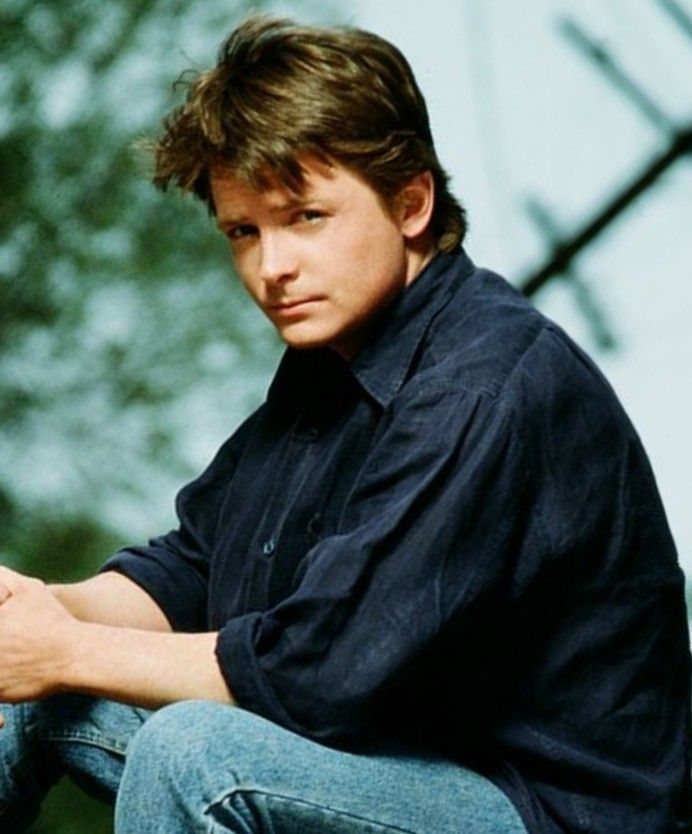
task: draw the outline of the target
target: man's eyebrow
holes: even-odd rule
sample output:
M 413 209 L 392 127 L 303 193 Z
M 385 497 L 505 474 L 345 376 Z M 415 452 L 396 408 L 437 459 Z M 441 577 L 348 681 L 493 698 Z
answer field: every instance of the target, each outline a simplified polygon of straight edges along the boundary
M 278 214 L 298 208 L 302 208 L 317 199 L 311 195 L 302 195 L 296 194 L 285 199 L 275 205 L 269 207 L 269 212 L 272 214 Z
M 301 208 L 312 202 L 315 198 L 308 195 L 302 196 L 298 195 L 288 198 L 280 203 L 269 207 L 270 214 L 276 214 L 297 208 Z M 217 217 L 217 226 L 224 227 L 253 223 L 250 219 L 243 215 L 234 215 L 230 214 L 221 217 Z

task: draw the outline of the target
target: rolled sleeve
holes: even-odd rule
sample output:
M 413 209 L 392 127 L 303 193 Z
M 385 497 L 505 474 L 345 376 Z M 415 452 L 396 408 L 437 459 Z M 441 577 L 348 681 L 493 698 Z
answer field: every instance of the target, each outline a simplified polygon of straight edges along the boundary
M 523 471 L 510 416 L 495 397 L 469 393 L 441 383 L 420 387 L 393 403 L 384 428 L 351 494 L 338 529 L 318 543 L 307 555 L 307 568 L 298 589 L 274 608 L 230 620 L 219 633 L 216 657 L 238 703 L 297 732 L 324 741 L 352 740 L 365 731 L 385 695 L 454 620 L 455 628 L 462 627 L 473 601 L 494 585 L 507 566 L 506 552 L 516 524 Z
M 136 583 L 151 596 L 167 618 L 173 631 L 192 632 L 204 631 L 206 624 L 206 608 L 208 567 L 201 552 L 180 547 L 181 534 L 176 530 L 165 536 L 150 540 L 147 546 L 127 548 L 120 550 L 108 559 L 101 568 L 101 572 L 112 570 L 124 575 Z

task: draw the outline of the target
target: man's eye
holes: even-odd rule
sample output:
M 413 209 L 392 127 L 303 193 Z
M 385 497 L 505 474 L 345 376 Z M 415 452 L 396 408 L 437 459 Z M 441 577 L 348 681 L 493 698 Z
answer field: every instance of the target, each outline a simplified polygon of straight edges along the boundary
M 310 209 L 304 209 L 299 212 L 297 216 L 298 221 L 301 222 L 313 223 L 317 221 L 322 219 L 324 215 L 322 211 Z
M 256 230 L 254 226 L 243 224 L 230 228 L 226 233 L 228 238 L 233 241 L 241 240 L 255 234 Z

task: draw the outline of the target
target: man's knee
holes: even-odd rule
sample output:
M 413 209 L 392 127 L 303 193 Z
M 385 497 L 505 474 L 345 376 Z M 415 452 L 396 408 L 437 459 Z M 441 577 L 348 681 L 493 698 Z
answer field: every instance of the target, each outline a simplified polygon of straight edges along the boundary
M 275 775 L 286 767 L 288 759 L 300 758 L 294 747 L 306 742 L 280 726 L 241 708 L 209 701 L 195 700 L 175 703 L 158 710 L 138 732 L 128 750 L 123 779 L 124 791 L 154 779 L 157 789 L 169 793 L 177 791 L 183 784 L 195 785 L 207 795 L 223 789 L 238 790 L 255 786 L 259 782 L 270 782 Z
M 154 713 L 135 736 L 128 750 L 123 781 L 134 780 L 140 783 L 153 778 L 160 784 L 170 779 L 176 783 L 185 779 L 202 782 L 216 772 L 226 770 L 258 745 L 261 749 L 262 725 L 274 726 L 242 709 L 209 701 L 192 700 L 179 702 L 163 707 Z
M 189 826 L 192 820 L 201 820 L 219 795 L 233 793 L 243 788 L 235 767 L 239 759 L 247 758 L 242 751 L 250 751 L 258 737 L 258 725 L 269 724 L 242 709 L 207 701 L 183 701 L 162 708 L 152 715 L 133 740 L 128 750 L 116 806 L 116 832 L 139 832 L 153 813 L 166 820 L 169 827 L 160 830 L 177 830 L 174 825 Z

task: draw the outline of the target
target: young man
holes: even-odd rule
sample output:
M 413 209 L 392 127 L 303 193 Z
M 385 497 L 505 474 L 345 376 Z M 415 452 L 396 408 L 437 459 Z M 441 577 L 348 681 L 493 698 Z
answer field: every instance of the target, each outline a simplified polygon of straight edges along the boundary
M 276 831 L 543 834 L 574 832 L 670 834 L 689 830 L 689 659 L 683 580 L 647 458 L 616 397 L 589 359 L 501 278 L 474 265 L 460 247 L 466 224 L 434 151 L 424 102 L 405 60 L 393 46 L 368 33 L 253 19 L 236 30 L 222 48 L 217 65 L 191 83 L 186 103 L 170 116 L 156 150 L 158 185 L 176 184 L 205 200 L 229 243 L 240 280 L 289 346 L 264 403 L 224 445 L 206 471 L 178 494 L 179 530 L 111 557 L 97 578 L 54 588 L 0 568 L 0 687 L 5 727 L 0 733 L 0 817 L 4 831 L 21 831 L 49 785 L 64 771 L 116 801 L 117 834 Z

